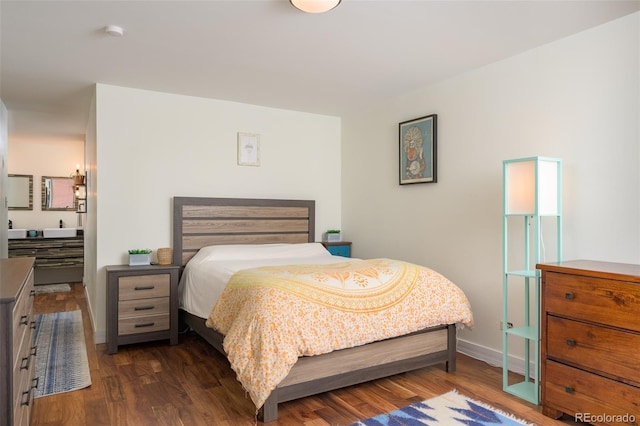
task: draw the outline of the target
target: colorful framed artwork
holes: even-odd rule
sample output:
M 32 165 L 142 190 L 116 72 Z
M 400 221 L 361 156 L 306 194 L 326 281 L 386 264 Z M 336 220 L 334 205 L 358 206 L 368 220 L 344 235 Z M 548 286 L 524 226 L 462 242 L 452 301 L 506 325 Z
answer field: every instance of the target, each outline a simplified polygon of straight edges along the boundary
M 251 166 L 260 166 L 260 135 L 258 134 L 246 133 L 238 132 L 237 148 L 238 152 L 238 165 Z
M 417 183 L 437 183 L 437 114 L 432 114 L 426 116 L 399 123 L 399 181 L 400 185 Z

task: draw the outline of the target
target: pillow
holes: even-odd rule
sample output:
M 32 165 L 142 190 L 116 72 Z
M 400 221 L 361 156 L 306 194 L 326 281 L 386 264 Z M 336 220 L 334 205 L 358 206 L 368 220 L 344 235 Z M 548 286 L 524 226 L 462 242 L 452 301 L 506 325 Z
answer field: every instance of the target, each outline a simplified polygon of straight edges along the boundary
M 198 251 L 198 257 L 204 260 L 224 261 L 229 260 L 272 259 L 287 258 L 299 258 L 323 256 L 332 256 L 321 243 L 305 243 L 287 244 L 283 243 L 281 244 L 261 244 L 217 245 L 204 247 Z

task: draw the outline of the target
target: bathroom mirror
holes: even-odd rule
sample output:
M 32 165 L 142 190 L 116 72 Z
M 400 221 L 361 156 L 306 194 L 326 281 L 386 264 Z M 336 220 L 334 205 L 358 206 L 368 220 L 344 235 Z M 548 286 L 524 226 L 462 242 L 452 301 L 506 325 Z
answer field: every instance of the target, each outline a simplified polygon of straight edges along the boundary
M 73 181 L 70 177 L 60 177 L 42 176 L 42 211 L 76 211 Z
M 8 210 L 33 210 L 33 175 L 9 174 L 8 177 L 7 202 Z

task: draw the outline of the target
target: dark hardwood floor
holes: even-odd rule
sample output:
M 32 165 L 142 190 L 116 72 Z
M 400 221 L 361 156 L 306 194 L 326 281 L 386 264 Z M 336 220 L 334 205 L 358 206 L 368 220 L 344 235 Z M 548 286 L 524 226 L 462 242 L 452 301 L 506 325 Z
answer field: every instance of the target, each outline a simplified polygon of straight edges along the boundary
M 92 382 L 91 386 L 82 390 L 38 398 L 34 403 L 31 425 L 155 425 L 255 425 L 254 407 L 237 381 L 226 360 L 202 339 L 193 333 L 182 334 L 178 345 L 170 346 L 167 341 L 121 346 L 117 354 L 107 356 L 105 344 L 95 345 L 83 287 L 73 283 L 71 292 L 36 295 L 34 309 L 37 314 L 82 309 Z M 556 421 L 542 415 L 539 407 L 502 392 L 502 370 L 461 354 L 459 354 L 456 373 L 446 373 L 440 365 L 282 404 L 279 413 L 279 420 L 268 425 L 344 425 L 444 393 L 452 389 L 511 413 L 515 416 L 540 425 L 557 425 L 576 424 L 569 420 Z

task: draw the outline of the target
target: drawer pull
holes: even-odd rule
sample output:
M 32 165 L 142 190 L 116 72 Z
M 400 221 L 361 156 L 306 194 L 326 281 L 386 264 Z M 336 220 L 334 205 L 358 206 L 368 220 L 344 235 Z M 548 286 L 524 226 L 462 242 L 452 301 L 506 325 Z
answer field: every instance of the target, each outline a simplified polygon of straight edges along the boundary
M 134 309 L 135 311 L 150 310 L 154 309 L 156 307 L 153 305 L 148 305 L 144 306 L 136 306 Z
M 571 292 L 566 292 L 565 295 L 565 299 L 569 300 L 573 300 L 574 298 L 574 294 Z
M 30 356 L 34 356 L 34 358 L 37 354 L 37 346 L 32 346 L 30 350 L 32 352 L 28 355 Z
M 575 347 L 576 343 L 574 339 L 568 339 L 567 338 L 566 343 L 569 347 Z
M 20 325 L 28 325 L 28 315 L 22 315 L 20 318 Z
M 569 394 L 573 394 L 574 392 L 574 388 L 570 386 L 566 386 L 565 388 L 565 392 Z
M 35 294 L 35 289 L 33 289 L 31 290 L 29 295 L 31 296 L 35 296 L 36 292 Z
M 36 321 L 32 321 L 30 327 L 31 329 L 35 330 L 36 326 Z
M 154 323 L 156 322 L 151 322 L 147 323 L 135 324 L 135 326 L 133 327 L 137 328 L 150 327 L 156 324 Z
M 151 290 L 155 288 L 156 287 L 152 285 L 150 286 L 137 286 L 133 289 L 137 291 L 142 290 Z
M 30 390 L 22 392 L 22 400 L 20 405 L 23 406 L 29 406 L 31 389 Z M 26 399 L 25 401 L 25 397 L 26 395 Z
M 21 363 L 20 370 L 29 369 L 30 361 L 31 357 L 29 356 L 22 358 Z
M 31 388 L 33 389 L 37 389 L 39 385 L 39 377 L 36 377 L 32 379 L 32 384 Z

